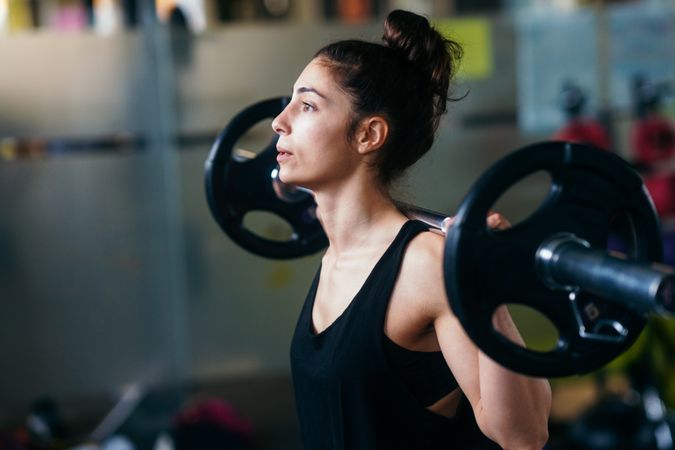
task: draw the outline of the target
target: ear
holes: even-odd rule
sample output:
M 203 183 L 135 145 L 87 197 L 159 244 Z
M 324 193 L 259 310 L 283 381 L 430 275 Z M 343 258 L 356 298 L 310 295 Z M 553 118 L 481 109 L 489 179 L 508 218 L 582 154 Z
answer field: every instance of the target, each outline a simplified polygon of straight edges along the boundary
M 366 155 L 378 150 L 385 144 L 389 131 L 389 125 L 386 119 L 381 116 L 369 116 L 361 121 L 356 136 L 358 151 L 361 155 Z

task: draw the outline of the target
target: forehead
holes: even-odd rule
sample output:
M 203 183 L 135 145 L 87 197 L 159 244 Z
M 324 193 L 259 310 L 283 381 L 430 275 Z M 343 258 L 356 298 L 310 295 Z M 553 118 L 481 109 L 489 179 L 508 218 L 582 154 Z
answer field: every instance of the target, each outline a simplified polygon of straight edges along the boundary
M 333 75 L 328 67 L 324 62 L 314 59 L 307 65 L 299 76 L 295 84 L 295 89 L 302 87 L 309 88 L 313 88 L 319 91 L 325 96 L 333 96 L 339 87 L 336 82 Z

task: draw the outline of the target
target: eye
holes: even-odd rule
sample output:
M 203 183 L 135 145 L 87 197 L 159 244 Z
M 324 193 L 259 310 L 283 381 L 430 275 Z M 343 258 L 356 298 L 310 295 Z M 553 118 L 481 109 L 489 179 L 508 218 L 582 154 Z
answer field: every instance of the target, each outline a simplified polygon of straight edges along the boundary
M 302 111 L 304 112 L 315 111 L 316 109 L 312 104 L 305 102 L 303 102 L 302 105 Z

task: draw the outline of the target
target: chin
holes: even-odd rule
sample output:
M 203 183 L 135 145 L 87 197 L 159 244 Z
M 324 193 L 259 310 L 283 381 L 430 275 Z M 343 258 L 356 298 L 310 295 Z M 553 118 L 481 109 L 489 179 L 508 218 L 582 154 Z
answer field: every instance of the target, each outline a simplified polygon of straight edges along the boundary
M 292 174 L 289 174 L 287 170 L 280 166 L 279 168 L 278 177 L 280 181 L 286 184 L 294 184 L 293 178 Z
M 296 183 L 299 179 L 297 172 L 284 165 L 279 165 L 279 171 L 278 176 L 281 181 L 285 183 L 292 184 Z

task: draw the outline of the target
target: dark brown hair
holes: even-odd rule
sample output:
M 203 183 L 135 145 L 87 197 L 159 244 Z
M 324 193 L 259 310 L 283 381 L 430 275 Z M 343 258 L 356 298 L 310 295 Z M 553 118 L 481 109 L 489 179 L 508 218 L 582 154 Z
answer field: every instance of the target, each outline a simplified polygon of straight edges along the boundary
M 352 97 L 355 116 L 352 121 L 349 134 L 351 138 L 360 120 L 369 115 L 381 114 L 388 120 L 390 129 L 388 138 L 377 156 L 376 165 L 380 180 L 386 187 L 428 151 L 433 143 L 441 115 L 447 111 L 447 101 L 456 100 L 449 97 L 450 80 L 456 73 L 462 50 L 459 44 L 444 37 L 430 25 L 426 18 L 407 11 L 395 10 L 387 16 L 384 26 L 383 44 L 373 43 L 357 40 L 344 40 L 327 45 L 316 53 L 315 57 L 329 68 L 344 91 Z

